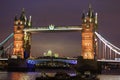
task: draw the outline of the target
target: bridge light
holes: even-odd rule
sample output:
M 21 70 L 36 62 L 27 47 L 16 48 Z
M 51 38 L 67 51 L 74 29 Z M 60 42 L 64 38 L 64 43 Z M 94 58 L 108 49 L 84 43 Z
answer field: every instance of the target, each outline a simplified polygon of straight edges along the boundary
M 31 26 L 31 23 L 29 21 L 28 26 Z
M 27 63 L 30 64 L 35 64 L 35 61 L 33 60 L 27 60 Z
M 92 22 L 92 19 L 90 17 L 90 22 Z
M 23 22 L 21 20 L 20 24 L 22 25 Z
M 84 23 L 86 23 L 86 19 L 84 19 Z
M 50 24 L 52 25 L 49 25 L 49 29 L 52 30 L 54 30 L 54 25 Z
M 18 25 L 18 21 L 16 21 L 15 24 Z
M 25 36 L 27 33 L 25 30 L 24 32 Z
M 95 24 L 98 24 L 97 19 L 98 13 L 96 13 L 95 16 Z
M 97 41 L 97 38 L 95 38 L 95 41 Z

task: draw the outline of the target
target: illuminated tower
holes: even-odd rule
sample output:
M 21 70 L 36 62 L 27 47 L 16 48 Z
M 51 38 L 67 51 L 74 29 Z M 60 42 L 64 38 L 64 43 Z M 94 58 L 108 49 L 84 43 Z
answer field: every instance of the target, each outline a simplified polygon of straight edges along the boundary
M 82 19 L 82 54 L 81 54 L 83 57 L 83 59 L 93 59 L 96 57 L 94 55 L 96 54 L 96 50 L 95 39 L 96 39 L 95 35 L 94 31 L 95 32 L 97 25 L 97 14 L 98 13 L 94 14 L 92 9 L 90 5 L 89 8 L 89 10 L 86 16 L 83 12 Z
M 31 33 L 29 32 L 24 32 L 24 57 L 25 59 L 30 57 L 30 53 L 31 45 Z M 29 20 L 27 20 L 25 27 L 28 28 L 32 27 L 32 22 L 31 17 L 30 15 Z
M 20 19 L 17 19 L 17 17 L 15 17 L 14 24 L 14 42 L 13 55 L 15 55 L 20 58 L 24 58 L 24 31 L 23 33 L 24 25 L 24 20 L 25 20 L 23 16 L 23 12 L 20 17 Z
M 19 19 L 18 20 L 16 15 L 15 17 L 14 24 L 14 42 L 13 55 L 15 55 L 20 58 L 24 58 L 22 59 L 27 58 L 30 56 L 30 47 L 31 33 L 24 32 L 24 28 L 32 27 L 31 26 L 31 16 L 29 20 L 28 21 L 25 15 L 24 8 Z

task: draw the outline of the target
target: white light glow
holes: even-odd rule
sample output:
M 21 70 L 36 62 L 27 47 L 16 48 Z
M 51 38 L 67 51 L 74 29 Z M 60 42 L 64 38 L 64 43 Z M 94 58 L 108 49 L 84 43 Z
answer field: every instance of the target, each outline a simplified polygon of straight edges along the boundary
M 100 40 L 108 47 L 113 51 L 118 54 L 120 54 L 120 49 L 109 42 L 105 39 L 99 34 L 96 32 L 95 33 Z

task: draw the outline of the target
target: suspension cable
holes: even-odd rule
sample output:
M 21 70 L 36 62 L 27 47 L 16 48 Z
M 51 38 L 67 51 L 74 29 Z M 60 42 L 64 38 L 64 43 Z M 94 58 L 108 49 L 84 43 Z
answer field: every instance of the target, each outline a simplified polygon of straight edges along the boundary
M 119 53 L 120 49 L 109 42 L 99 34 L 96 32 L 95 33 L 100 40 L 108 47 L 118 54 L 120 54 L 120 51 Z
M 2 46 L 11 38 L 13 38 L 11 37 L 15 34 L 13 33 L 11 33 L 7 38 L 0 43 L 0 46 Z

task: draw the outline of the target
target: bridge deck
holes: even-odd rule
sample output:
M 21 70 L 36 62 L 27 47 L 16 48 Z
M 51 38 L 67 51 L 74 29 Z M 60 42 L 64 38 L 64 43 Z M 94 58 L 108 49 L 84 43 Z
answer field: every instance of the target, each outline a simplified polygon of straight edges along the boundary
M 75 63 L 77 59 L 67 59 L 69 60 L 65 59 L 67 60 L 63 59 L 64 60 L 60 59 L 53 59 L 53 61 L 75 61 Z M 103 62 L 120 62 L 120 60 L 99 60 L 99 59 L 96 61 Z M 37 59 L 39 60 L 35 59 L 35 61 L 50 61 L 52 59 Z M 0 61 L 2 61 L 6 60 L 7 62 L 8 58 L 0 58 Z M 27 59 L 30 60 L 32 59 Z
M 103 62 L 115 62 L 119 63 L 120 61 L 120 60 L 99 60 L 99 59 L 96 61 Z
M 0 58 L 0 61 L 7 61 L 9 59 L 7 58 Z

